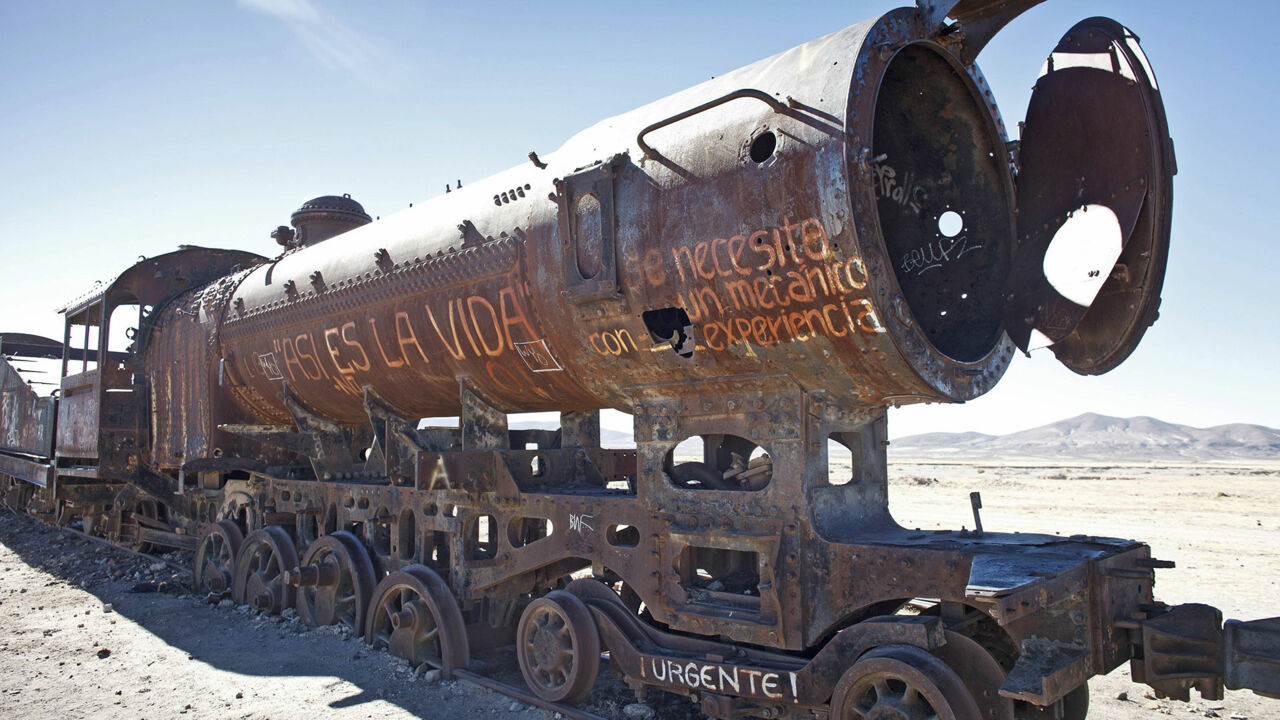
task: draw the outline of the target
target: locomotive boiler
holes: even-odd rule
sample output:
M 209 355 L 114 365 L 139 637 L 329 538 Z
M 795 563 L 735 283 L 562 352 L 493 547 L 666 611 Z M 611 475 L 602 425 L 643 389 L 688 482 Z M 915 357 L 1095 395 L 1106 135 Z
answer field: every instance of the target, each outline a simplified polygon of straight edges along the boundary
M 463 671 L 473 648 L 512 642 L 529 689 L 544 701 L 576 701 L 592 691 L 602 655 L 640 696 L 652 688 L 691 696 L 712 717 L 1084 718 L 1088 678 L 1131 661 L 1134 678 L 1171 697 L 1220 697 L 1225 686 L 1280 694 L 1278 619 L 1224 625 L 1216 608 L 1154 601 L 1154 570 L 1165 566 L 1142 542 L 1105 538 L 904 529 L 887 512 L 886 409 L 903 404 L 971 400 L 995 386 L 1017 350 L 1048 346 L 1075 373 L 1103 374 L 1127 358 L 1156 316 L 1168 249 L 1174 156 L 1156 79 L 1135 35 L 1114 21 L 1093 17 L 1070 29 L 1044 63 L 1019 140 L 1012 141 L 974 59 L 994 33 L 1038 1 L 921 0 L 590 127 L 554 151 L 376 222 L 349 195 L 313 198 L 275 232 L 279 256 L 189 247 L 142 261 L 66 309 L 63 342 L 5 335 L 4 354 L 61 359 L 60 396 L 38 398 L 5 363 L 2 471 L 11 478 L 6 500 L 130 546 L 192 549 L 197 587 L 275 613 L 293 606 L 309 624 L 343 623 L 410 662 Z M 635 450 L 602 449 L 599 411 L 609 407 L 634 416 Z M 557 429 L 511 429 L 509 413 L 559 411 Z M 697 457 L 676 451 L 693 439 Z

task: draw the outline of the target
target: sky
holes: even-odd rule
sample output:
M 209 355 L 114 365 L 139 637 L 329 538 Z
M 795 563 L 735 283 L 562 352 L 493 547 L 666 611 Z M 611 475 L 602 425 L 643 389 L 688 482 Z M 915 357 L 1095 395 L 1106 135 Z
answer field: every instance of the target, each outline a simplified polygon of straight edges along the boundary
M 523 162 L 530 149 L 546 153 L 588 125 L 896 7 L 895 2 L 731 2 L 345 3 L 317 0 L 0 2 L 0 330 L 61 336 L 60 306 L 136 261 L 187 244 L 240 248 L 271 256 L 278 248 L 268 236 L 308 196 L 349 192 L 373 215 L 386 215 L 441 193 L 447 182 L 476 180 Z M 993 392 L 967 404 L 916 406 L 890 412 L 890 437 L 937 431 L 1012 432 L 1088 412 L 1125 417 L 1143 415 L 1201 427 L 1240 421 L 1280 427 L 1278 247 L 1274 220 L 1280 207 L 1280 156 L 1274 122 L 1280 111 L 1271 47 L 1280 3 L 1238 1 L 1214 15 L 1203 2 L 1048 0 L 1001 31 L 978 59 L 1010 128 L 1022 117 L 1042 61 L 1061 35 L 1081 18 L 1108 14 L 1137 32 L 1157 74 L 1177 151 L 1172 248 L 1160 317 L 1128 362 L 1104 377 L 1082 378 L 1061 367 L 1048 349 L 1018 358 Z

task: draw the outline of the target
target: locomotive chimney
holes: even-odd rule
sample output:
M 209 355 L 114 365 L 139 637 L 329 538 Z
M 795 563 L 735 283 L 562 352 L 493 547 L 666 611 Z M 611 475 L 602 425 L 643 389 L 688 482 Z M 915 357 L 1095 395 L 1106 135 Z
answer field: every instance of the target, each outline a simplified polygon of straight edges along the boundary
M 364 210 L 361 204 L 351 198 L 348 193 L 341 196 L 320 196 L 306 201 L 291 216 L 291 224 L 296 230 L 296 236 L 290 239 L 289 247 L 297 247 L 312 245 L 371 222 L 371 218 Z

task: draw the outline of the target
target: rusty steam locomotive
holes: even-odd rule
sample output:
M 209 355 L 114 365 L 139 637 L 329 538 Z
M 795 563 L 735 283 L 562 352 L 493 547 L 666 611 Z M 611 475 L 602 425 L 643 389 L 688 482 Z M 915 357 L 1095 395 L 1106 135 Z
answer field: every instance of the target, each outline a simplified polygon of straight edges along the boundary
M 1165 695 L 1219 697 L 1225 685 L 1279 694 L 1277 619 L 1226 624 L 1211 606 L 1168 606 L 1152 599 L 1154 569 L 1165 566 L 1140 542 L 1093 537 L 904 529 L 887 512 L 886 408 L 907 403 L 968 401 L 995 386 L 1017 350 L 1046 345 L 1076 373 L 1103 374 L 1127 358 L 1157 313 L 1168 245 L 1174 159 L 1157 83 L 1134 34 L 1107 18 L 1082 21 L 1053 49 L 1038 81 L 1020 140 L 1011 142 L 974 58 L 995 32 L 1039 0 L 922 0 L 595 125 L 551 153 L 374 223 L 348 195 L 312 199 L 276 232 L 280 256 L 191 247 L 143 260 L 66 309 L 63 341 L 4 335 L 4 355 L 61 359 L 60 393 L 39 398 L 5 361 L 0 446 L 7 503 L 131 547 L 193 549 L 198 587 L 274 613 L 292 606 L 310 624 L 344 623 L 411 662 L 464 669 L 474 646 L 514 642 L 521 671 L 536 696 L 568 703 L 592 691 L 602 654 L 639 694 L 650 687 L 691 696 L 713 718 L 1084 718 L 1088 678 L 1130 660 L 1134 677 Z M 600 408 L 633 414 L 635 450 L 601 448 Z M 559 411 L 558 430 L 512 430 L 508 413 Z M 701 457 L 677 458 L 677 444 L 697 439 Z

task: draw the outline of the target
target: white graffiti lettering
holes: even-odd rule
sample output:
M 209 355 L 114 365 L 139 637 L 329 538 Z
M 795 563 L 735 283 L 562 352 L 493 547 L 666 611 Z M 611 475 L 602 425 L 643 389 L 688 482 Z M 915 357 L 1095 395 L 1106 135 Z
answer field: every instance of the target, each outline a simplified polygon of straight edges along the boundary
M 798 688 L 795 673 L 763 670 L 733 665 L 708 664 L 647 655 L 642 657 L 641 677 L 663 683 L 712 692 L 780 700 L 784 699 L 795 702 Z
M 588 514 L 569 514 L 569 530 L 580 533 L 585 529 L 589 531 L 594 531 L 594 528 L 585 521 L 595 516 Z

